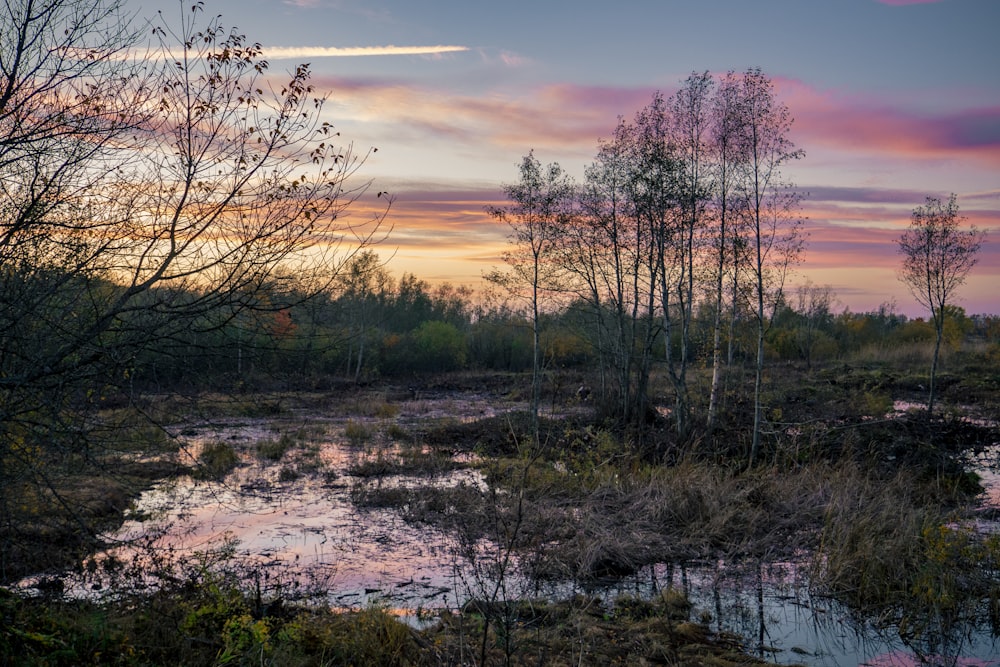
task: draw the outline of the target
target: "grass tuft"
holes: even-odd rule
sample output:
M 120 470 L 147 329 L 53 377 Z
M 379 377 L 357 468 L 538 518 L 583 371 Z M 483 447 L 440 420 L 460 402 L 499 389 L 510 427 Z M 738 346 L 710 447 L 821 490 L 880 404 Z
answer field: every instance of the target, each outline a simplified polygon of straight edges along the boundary
M 239 457 L 231 444 L 219 442 L 207 443 L 199 455 L 198 460 L 199 465 L 194 469 L 193 476 L 200 479 L 219 479 L 229 473 L 239 462 Z
M 356 445 L 364 444 L 372 439 L 373 435 L 372 429 L 360 422 L 353 420 L 349 420 L 345 427 L 345 436 L 351 444 Z

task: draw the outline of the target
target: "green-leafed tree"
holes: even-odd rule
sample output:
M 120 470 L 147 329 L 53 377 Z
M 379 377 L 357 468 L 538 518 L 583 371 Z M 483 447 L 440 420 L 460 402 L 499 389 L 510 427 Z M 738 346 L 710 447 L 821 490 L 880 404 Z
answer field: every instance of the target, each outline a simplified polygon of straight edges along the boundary
M 467 349 L 464 335 L 454 324 L 438 321 L 425 321 L 410 334 L 415 358 L 413 367 L 417 370 L 442 371 L 459 370 L 465 366 L 467 358 Z

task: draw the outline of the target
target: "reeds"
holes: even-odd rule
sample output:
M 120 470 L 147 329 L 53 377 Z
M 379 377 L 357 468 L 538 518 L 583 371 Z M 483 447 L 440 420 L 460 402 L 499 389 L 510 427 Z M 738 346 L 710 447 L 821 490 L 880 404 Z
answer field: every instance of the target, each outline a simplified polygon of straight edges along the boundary
M 995 577 L 1000 568 L 1000 537 L 986 535 L 950 515 L 946 509 L 929 504 L 914 496 L 919 484 L 912 475 L 902 472 L 887 480 L 875 479 L 856 470 L 842 469 L 830 485 L 834 491 L 828 507 L 821 542 L 814 555 L 813 586 L 858 609 L 899 625 L 906 633 L 920 635 L 928 625 L 943 626 L 960 622 L 985 623 L 988 618 L 996 625 L 992 610 L 1000 596 L 1000 581 Z

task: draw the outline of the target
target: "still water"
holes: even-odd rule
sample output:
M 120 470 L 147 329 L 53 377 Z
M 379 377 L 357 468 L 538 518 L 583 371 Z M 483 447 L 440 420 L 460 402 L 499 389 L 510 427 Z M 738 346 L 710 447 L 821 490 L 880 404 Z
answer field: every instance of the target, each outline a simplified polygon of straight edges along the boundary
M 226 442 L 241 454 L 241 464 L 222 480 L 209 481 L 184 478 L 156 486 L 142 495 L 128 520 L 111 539 L 120 545 L 94 557 L 98 561 L 112 557 L 124 561 L 146 557 L 133 544 L 145 537 L 146 554 L 193 557 L 226 548 L 231 560 L 275 574 L 275 581 L 294 581 L 302 595 L 321 595 L 326 604 L 343 609 L 378 603 L 417 624 L 427 611 L 456 608 L 475 594 L 474 576 L 452 537 L 431 527 L 407 524 L 394 509 L 358 509 L 351 500 L 351 488 L 362 481 L 349 473 L 350 467 L 374 455 L 367 447 L 349 444 L 342 436 L 343 424 L 331 423 L 311 437 L 308 462 L 292 450 L 278 463 L 253 455 L 256 445 L 293 426 L 276 422 L 246 420 L 184 428 L 184 452 L 193 459 L 206 443 Z M 682 588 L 694 604 L 693 619 L 707 622 L 712 629 L 741 635 L 749 651 L 773 662 L 831 667 L 870 665 L 877 667 L 907 667 L 918 665 L 1000 667 L 1000 643 L 979 628 L 923 646 L 906 646 L 892 627 L 877 629 L 875 619 L 859 619 L 837 602 L 810 594 L 807 566 L 796 563 L 756 563 L 750 566 L 718 562 L 682 566 L 662 564 L 629 577 L 584 586 L 566 582 L 542 589 L 520 581 L 523 590 L 559 598 L 580 591 L 611 599 L 622 593 L 646 594 L 670 586 Z M 427 478 L 395 475 L 378 479 L 378 485 L 483 485 L 479 472 L 460 468 Z M 1000 510 L 1000 482 L 985 467 L 981 472 L 990 488 L 983 501 Z M 76 583 L 78 593 L 97 596 L 103 586 L 92 577 Z M 983 520 L 981 530 L 998 530 L 995 522 Z

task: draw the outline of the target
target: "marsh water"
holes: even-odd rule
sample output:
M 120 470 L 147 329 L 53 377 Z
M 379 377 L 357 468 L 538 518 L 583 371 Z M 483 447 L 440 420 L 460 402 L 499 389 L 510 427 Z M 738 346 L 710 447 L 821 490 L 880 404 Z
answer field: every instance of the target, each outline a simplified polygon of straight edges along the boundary
M 357 421 L 311 414 L 279 419 L 236 419 L 183 425 L 176 429 L 182 453 L 193 461 L 208 443 L 228 443 L 240 456 L 240 464 L 222 479 L 198 480 L 187 476 L 161 483 L 143 494 L 112 542 L 119 545 L 94 558 L 125 561 L 150 557 L 197 558 L 223 551 L 229 560 L 272 578 L 271 588 L 284 585 L 286 595 L 320 596 L 331 607 L 352 608 L 375 604 L 391 609 L 415 624 L 441 609 L 455 609 L 477 594 L 477 575 L 451 535 L 429 526 L 408 524 L 395 508 L 358 508 L 351 497 L 358 485 L 483 485 L 482 476 L 472 467 L 463 467 L 420 476 L 394 474 L 371 479 L 350 474 L 361 464 L 381 454 L 381 446 L 348 441 L 344 427 Z M 541 586 L 519 581 L 525 593 L 561 598 L 579 591 L 611 599 L 622 593 L 649 594 L 666 587 L 682 587 L 694 604 L 692 619 L 707 621 L 712 629 L 739 634 L 750 652 L 773 662 L 824 666 L 869 665 L 884 667 L 929 664 L 1000 666 L 1000 644 L 980 627 L 933 639 L 921 646 L 905 645 L 893 627 L 879 628 L 876 619 L 859 618 L 833 600 L 811 595 L 806 563 L 723 563 L 661 564 L 627 577 L 587 583 L 561 582 Z M 497 413 L 488 399 L 468 396 L 460 401 L 404 403 L 393 424 L 445 416 L 472 419 Z M 979 464 L 987 490 L 980 530 L 1000 532 L 1000 525 L 988 517 L 1000 515 L 1000 480 L 992 468 L 998 453 L 995 447 Z M 277 461 L 259 456 L 259 446 L 292 431 L 299 434 L 299 442 Z M 76 588 L 81 594 L 98 595 L 103 587 L 92 575 Z M 373 432 L 386 425 L 373 417 L 363 426 Z

